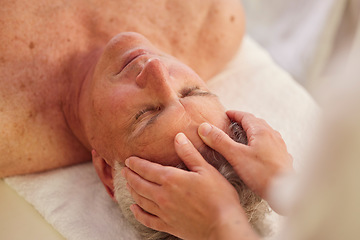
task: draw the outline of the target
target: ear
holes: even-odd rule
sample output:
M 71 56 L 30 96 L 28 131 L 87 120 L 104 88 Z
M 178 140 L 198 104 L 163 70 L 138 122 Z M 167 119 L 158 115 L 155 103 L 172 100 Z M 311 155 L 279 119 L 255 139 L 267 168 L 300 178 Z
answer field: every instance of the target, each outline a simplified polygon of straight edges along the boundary
M 105 159 L 104 159 L 94 150 L 91 151 L 92 155 L 92 158 L 93 164 L 98 175 L 110 197 L 115 201 L 114 192 L 113 178 L 112 167 L 107 163 Z

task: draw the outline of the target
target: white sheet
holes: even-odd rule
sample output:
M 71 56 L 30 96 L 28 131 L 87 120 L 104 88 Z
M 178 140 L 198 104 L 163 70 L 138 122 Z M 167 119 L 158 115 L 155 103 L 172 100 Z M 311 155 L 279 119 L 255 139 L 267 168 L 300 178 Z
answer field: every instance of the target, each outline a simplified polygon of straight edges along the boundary
M 276 66 L 266 53 L 247 36 L 236 57 L 224 72 L 217 76 L 209 82 L 210 88 L 217 94 L 228 109 L 238 109 L 251 112 L 267 120 L 275 129 L 279 130 L 286 142 L 290 152 L 298 163 L 306 158 L 307 148 L 313 135 L 314 123 L 318 117 L 318 110 L 317 106 L 310 96 L 282 70 Z M 6 182 L 35 207 L 44 217 L 50 223 L 66 238 L 70 240 L 105 240 L 122 239 L 126 240 L 137 239 L 136 235 L 131 226 L 126 223 L 117 207 L 108 196 L 92 167 L 91 163 L 84 164 L 39 174 L 35 174 L 18 177 L 7 178 Z

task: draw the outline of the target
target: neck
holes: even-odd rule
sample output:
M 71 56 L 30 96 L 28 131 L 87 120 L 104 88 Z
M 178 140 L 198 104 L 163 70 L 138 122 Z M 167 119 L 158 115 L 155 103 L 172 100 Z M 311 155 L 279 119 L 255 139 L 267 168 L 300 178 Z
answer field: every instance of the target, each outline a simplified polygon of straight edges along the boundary
M 68 90 L 64 93 L 63 102 L 63 108 L 64 116 L 70 129 L 75 136 L 88 150 L 92 150 L 89 137 L 86 131 L 85 124 L 86 118 L 85 120 L 86 115 L 84 107 L 81 102 L 87 97 L 83 98 L 89 93 L 89 87 L 92 80 L 92 77 L 95 66 L 101 54 L 101 49 L 96 49 L 85 54 L 79 54 L 71 59 L 69 66 L 69 79 Z

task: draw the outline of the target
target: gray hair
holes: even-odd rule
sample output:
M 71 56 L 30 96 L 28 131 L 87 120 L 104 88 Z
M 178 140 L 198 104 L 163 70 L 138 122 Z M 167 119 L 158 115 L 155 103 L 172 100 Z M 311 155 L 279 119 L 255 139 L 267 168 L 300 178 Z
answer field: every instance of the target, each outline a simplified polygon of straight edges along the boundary
M 206 146 L 199 151 L 206 161 L 217 169 L 232 185 L 238 193 L 240 201 L 240 203 L 245 211 L 249 222 L 252 226 L 261 236 L 265 236 L 269 231 L 268 226 L 264 223 L 265 215 L 270 212 L 267 203 L 263 200 L 246 186 L 236 173 L 232 167 L 220 153 Z M 129 208 L 129 206 L 135 203 L 128 191 L 124 190 L 126 183 L 125 179 L 119 174 L 122 167 L 120 163 L 116 163 L 116 174 L 114 179 L 115 193 L 115 197 L 125 217 L 135 228 L 142 237 L 143 239 L 150 240 L 176 240 L 180 238 L 164 232 L 160 232 L 149 228 L 139 223 L 135 218 Z M 246 134 L 242 127 L 235 122 L 230 124 L 228 133 L 231 138 L 235 141 L 243 144 L 247 144 L 247 139 Z M 177 167 L 181 169 L 187 170 L 185 164 L 181 163 Z

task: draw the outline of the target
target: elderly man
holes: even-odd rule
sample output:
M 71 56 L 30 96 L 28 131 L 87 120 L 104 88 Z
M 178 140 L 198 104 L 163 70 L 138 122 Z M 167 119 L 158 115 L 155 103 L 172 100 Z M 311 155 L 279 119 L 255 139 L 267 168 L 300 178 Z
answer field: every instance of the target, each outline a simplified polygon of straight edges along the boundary
M 137 156 L 160 164 L 185 168 L 175 151 L 174 140 L 177 133 L 183 132 L 210 163 L 228 178 L 237 191 L 251 223 L 260 231 L 266 208 L 261 199 L 244 184 L 222 156 L 206 146 L 197 134 L 200 123 L 208 122 L 231 135 L 237 141 L 245 143 L 244 132 L 241 127 L 230 121 L 217 97 L 208 90 L 204 81 L 219 72 L 233 56 L 241 41 L 244 29 L 244 21 L 239 0 L 213 1 L 139 1 L 84 2 L 80 0 L 49 5 L 45 2 L 4 2 L 1 11 L 1 76 L 1 101 L 0 109 L 2 128 L 0 169 L 0 177 L 37 172 L 70 165 L 92 159 L 96 170 L 110 196 L 118 201 L 128 219 L 138 226 L 131 214 L 126 214 L 132 201 L 119 174 L 126 158 Z M 157 232 L 139 227 L 139 231 L 148 238 L 157 236 Z
M 240 4 L 238 0 L 214 1 L 139 1 L 83 1 L 79 0 L 50 3 L 43 1 L 3 1 L 0 16 L 1 43 L 0 48 L 0 117 L 1 127 L 0 154 L 0 177 L 37 172 L 91 160 L 90 149 L 96 149 L 101 156 L 109 161 L 115 156 L 121 161 L 133 154 L 152 159 L 159 156 L 159 161 L 170 154 L 174 155 L 173 149 L 162 148 L 180 128 L 194 129 L 196 124 L 205 119 L 221 127 L 228 121 L 222 108 L 195 72 L 205 80 L 219 72 L 231 58 L 240 44 L 244 28 L 244 22 Z M 182 120 L 176 123 L 174 117 L 164 116 L 153 131 L 157 134 L 150 139 L 150 132 L 139 130 L 149 116 L 165 109 L 165 103 L 159 100 L 170 96 L 170 89 L 175 97 L 196 105 L 188 108 L 179 102 L 168 110 L 174 113 L 181 107 L 191 109 L 193 116 L 198 115 L 196 122 L 184 112 Z M 199 111 L 210 103 L 215 105 L 204 112 Z M 175 57 L 192 68 L 194 72 L 171 56 Z M 140 34 L 131 33 L 116 35 L 129 30 Z M 145 72 L 135 81 L 136 73 Z M 114 148 L 102 148 L 108 143 Z M 197 96 L 186 101 L 186 96 Z M 212 120 L 207 119 L 220 111 Z M 145 89 L 153 89 L 146 91 L 148 95 L 141 93 Z M 162 155 L 150 155 L 156 152 Z M 137 123 L 130 123 L 133 118 Z

